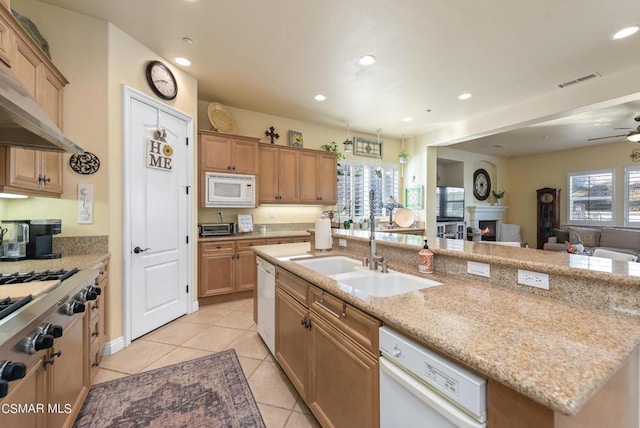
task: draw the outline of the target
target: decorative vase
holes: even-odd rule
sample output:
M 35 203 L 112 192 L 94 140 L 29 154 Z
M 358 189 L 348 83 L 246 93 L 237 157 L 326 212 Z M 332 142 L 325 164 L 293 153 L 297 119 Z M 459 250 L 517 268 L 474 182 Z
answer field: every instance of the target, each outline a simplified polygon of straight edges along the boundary
M 497 206 L 501 206 L 502 204 L 502 198 L 498 198 L 500 199 L 497 199 Z

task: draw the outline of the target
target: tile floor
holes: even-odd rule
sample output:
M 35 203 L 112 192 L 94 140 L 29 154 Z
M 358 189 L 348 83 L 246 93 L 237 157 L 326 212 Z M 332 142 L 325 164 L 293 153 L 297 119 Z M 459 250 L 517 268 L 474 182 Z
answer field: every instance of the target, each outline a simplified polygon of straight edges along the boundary
M 136 340 L 127 348 L 113 355 L 103 358 L 93 383 L 98 383 L 208 355 L 234 347 L 265 422 L 268 428 L 292 428 L 319 427 L 319 425 L 264 344 L 256 331 L 256 326 L 253 322 L 253 302 L 251 298 L 237 301 L 201 306 L 199 311 L 182 317 Z

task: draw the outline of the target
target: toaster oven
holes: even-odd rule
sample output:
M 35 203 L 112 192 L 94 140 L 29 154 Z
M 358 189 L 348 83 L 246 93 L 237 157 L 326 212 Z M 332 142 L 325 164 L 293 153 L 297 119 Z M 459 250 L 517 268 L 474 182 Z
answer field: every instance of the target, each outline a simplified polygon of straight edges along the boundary
M 218 236 L 223 236 L 234 235 L 236 232 L 236 223 L 215 223 L 211 224 L 198 224 L 199 234 L 201 237 Z

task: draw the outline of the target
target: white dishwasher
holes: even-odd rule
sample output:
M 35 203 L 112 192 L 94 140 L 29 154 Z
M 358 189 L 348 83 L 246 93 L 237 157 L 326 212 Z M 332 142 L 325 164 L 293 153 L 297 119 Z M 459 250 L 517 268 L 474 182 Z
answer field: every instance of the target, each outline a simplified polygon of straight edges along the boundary
M 404 428 L 421 427 L 437 428 L 452 427 L 485 428 L 487 425 L 486 380 L 387 327 L 383 326 L 379 332 L 380 349 L 382 353 L 380 360 L 380 428 L 400 427 Z
M 275 355 L 275 266 L 260 257 L 257 257 L 257 322 L 257 330 L 272 354 Z

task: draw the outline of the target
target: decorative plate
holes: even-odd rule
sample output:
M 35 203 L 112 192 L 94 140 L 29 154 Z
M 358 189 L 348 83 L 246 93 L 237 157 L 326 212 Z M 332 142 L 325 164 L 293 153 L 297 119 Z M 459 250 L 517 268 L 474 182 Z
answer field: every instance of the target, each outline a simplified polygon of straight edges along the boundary
M 76 172 L 80 174 L 87 175 L 97 172 L 100 166 L 100 161 L 98 157 L 92 153 L 85 151 L 84 154 L 75 154 L 70 157 L 69 163 L 71 168 Z
M 214 131 L 229 134 L 237 134 L 238 128 L 236 121 L 229 111 L 221 104 L 216 102 L 214 102 L 209 104 L 208 109 L 208 117 L 212 126 Z
M 395 216 L 395 223 L 399 226 L 405 228 L 409 227 L 413 224 L 415 219 L 413 211 L 407 208 L 401 208 L 396 211 Z

